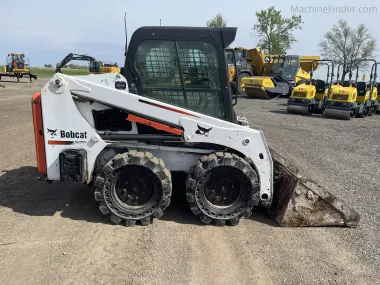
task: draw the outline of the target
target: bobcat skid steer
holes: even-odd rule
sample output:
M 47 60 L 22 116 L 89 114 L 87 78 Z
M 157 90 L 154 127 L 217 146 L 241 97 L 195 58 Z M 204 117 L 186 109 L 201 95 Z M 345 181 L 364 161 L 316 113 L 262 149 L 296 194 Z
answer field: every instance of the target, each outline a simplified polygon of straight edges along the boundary
M 56 73 L 32 100 L 38 171 L 49 181 L 67 181 L 89 184 L 94 188 L 94 199 L 98 202 L 100 212 L 114 223 L 132 226 L 136 224 L 148 225 L 156 218 L 161 217 L 171 202 L 173 172 L 187 172 L 186 196 L 190 210 L 206 224 L 237 225 L 242 217 L 249 217 L 253 207 L 263 206 L 280 226 L 358 226 L 359 215 L 313 181 L 302 179 L 285 160 L 269 149 L 262 131 L 250 128 L 247 120 L 238 118 L 233 109 L 237 98 L 232 98 L 225 54 L 225 50 L 235 39 L 237 28 L 143 27 L 134 31 L 126 53 L 125 65 L 120 74 L 108 74 L 73 76 Z

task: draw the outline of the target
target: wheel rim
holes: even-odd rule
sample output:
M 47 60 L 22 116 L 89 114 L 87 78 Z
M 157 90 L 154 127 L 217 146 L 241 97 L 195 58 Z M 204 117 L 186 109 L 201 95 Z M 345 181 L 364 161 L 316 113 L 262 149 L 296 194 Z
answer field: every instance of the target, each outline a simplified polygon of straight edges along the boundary
M 224 168 L 220 168 L 211 173 L 209 178 L 205 186 L 205 199 L 210 203 L 218 207 L 227 207 L 232 205 L 239 198 L 242 191 L 242 184 L 238 176 L 239 171 L 233 170 L 227 170 Z
M 141 169 L 132 166 L 129 170 L 127 175 L 121 174 L 119 178 L 115 184 L 115 193 L 120 200 L 124 203 L 130 206 L 140 206 L 146 204 L 150 200 L 154 193 L 154 186 L 152 182 L 145 179 L 143 175 L 145 171 Z
M 239 209 L 242 206 L 249 200 L 250 186 L 249 188 L 250 182 L 246 175 L 237 168 L 230 166 L 221 166 L 215 168 L 205 176 L 205 180 L 201 183 L 204 190 L 199 192 L 199 199 L 202 204 L 207 204 L 214 214 L 223 213 L 227 210 L 232 213 Z
M 146 208 L 151 208 L 151 205 L 161 199 L 161 185 L 159 180 L 150 169 L 143 166 L 134 165 L 132 166 L 125 166 L 117 173 L 110 188 L 110 195 L 113 202 L 126 211 L 130 210 L 144 212 Z

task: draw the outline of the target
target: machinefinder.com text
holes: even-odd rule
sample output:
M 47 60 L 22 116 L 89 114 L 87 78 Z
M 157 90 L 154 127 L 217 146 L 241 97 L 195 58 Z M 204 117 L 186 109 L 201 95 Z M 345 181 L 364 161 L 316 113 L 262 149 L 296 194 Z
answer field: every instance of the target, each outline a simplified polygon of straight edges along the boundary
M 370 13 L 377 13 L 378 8 L 373 6 L 371 7 L 361 7 L 349 6 L 345 5 L 341 6 L 330 5 L 326 6 L 319 6 L 315 5 L 301 6 L 297 5 L 295 6 L 291 6 L 291 12 L 295 14 L 312 13 L 332 13 L 336 14 L 343 13 L 359 13 L 363 14 Z

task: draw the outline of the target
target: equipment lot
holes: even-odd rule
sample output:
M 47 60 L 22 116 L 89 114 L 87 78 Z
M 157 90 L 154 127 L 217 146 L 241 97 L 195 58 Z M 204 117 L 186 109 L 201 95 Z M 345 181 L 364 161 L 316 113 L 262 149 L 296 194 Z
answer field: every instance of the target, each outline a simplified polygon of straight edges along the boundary
M 5 82 L 6 87 L 0 91 L 0 120 L 2 133 L 0 161 L 0 284 L 375 284 L 379 281 L 380 247 L 380 196 L 379 192 L 380 162 L 380 116 L 341 121 L 314 116 L 308 117 L 286 113 L 286 98 L 264 101 L 239 98 L 236 111 L 241 116 L 246 116 L 253 127 L 262 129 L 271 147 L 298 167 L 301 173 L 319 182 L 327 189 L 361 214 L 360 226 L 356 229 L 334 228 L 280 228 L 263 213 L 255 213 L 248 219 L 242 220 L 238 227 L 203 226 L 189 210 L 180 183 L 174 184 L 172 203 L 161 219 L 155 221 L 151 226 L 130 228 L 108 224 L 103 221 L 95 204 L 92 191 L 85 186 L 38 182 L 31 111 L 31 96 L 43 86 L 47 79 L 39 79 L 31 83 Z

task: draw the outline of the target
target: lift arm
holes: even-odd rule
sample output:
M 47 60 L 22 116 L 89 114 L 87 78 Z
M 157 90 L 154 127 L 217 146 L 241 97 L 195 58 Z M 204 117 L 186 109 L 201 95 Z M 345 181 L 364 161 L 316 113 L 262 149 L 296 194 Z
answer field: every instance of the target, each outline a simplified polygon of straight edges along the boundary
M 41 94 L 43 109 L 43 116 L 46 127 L 53 130 L 57 129 L 58 136 L 62 133 L 69 132 L 85 134 L 83 138 L 87 138 L 85 143 L 72 143 L 69 148 L 84 148 L 88 154 L 88 169 L 93 169 L 96 158 L 105 145 L 107 141 L 113 139 L 99 133 L 88 124 L 83 114 L 80 113 L 73 100 L 73 96 L 83 101 L 87 100 L 123 110 L 129 113 L 127 120 L 149 125 L 175 135 L 187 143 L 209 143 L 223 146 L 239 152 L 251 160 L 260 173 L 260 197 L 265 197 L 265 204 L 271 205 L 273 190 L 273 168 L 272 161 L 268 147 L 262 131 L 249 128 L 212 117 L 131 93 L 64 74 L 55 74 L 42 90 Z M 55 166 L 61 147 L 68 147 L 62 143 L 73 140 L 65 136 L 61 138 L 60 145 L 45 144 L 48 174 L 50 180 L 58 179 L 58 170 Z M 59 139 L 45 131 L 46 141 Z M 66 118 L 70 113 L 70 121 Z M 109 77 L 107 81 L 111 82 Z

